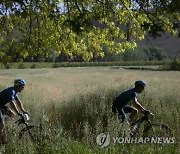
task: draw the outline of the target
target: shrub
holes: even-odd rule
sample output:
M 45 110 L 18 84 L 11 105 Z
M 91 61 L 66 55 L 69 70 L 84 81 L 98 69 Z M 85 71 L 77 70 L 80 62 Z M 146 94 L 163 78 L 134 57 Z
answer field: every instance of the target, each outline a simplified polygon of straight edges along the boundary
M 19 63 L 18 69 L 24 69 L 25 67 L 23 63 L 21 63 L 20 65 Z
M 180 71 L 180 61 L 174 60 L 176 61 L 173 61 L 170 65 L 169 69 L 172 70 Z
M 33 69 L 38 67 L 37 66 L 36 64 L 32 64 L 31 68 Z

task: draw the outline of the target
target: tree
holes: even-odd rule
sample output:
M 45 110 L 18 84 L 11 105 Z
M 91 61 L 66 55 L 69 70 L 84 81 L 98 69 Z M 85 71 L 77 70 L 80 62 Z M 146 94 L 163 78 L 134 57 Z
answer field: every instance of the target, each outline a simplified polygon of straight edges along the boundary
M 154 37 L 160 36 L 162 32 L 168 32 L 174 35 L 179 32 L 180 22 L 180 13 L 179 8 L 180 5 L 178 0 L 117 0 L 2 0 L 0 3 L 0 58 L 5 64 L 14 59 L 21 60 L 29 56 L 33 56 L 48 57 L 54 51 L 60 54 L 63 53 L 70 57 L 76 55 L 81 56 L 86 62 L 94 57 L 103 56 L 104 54 L 102 47 L 106 46 L 109 52 L 114 52 L 116 53 L 123 52 L 127 49 L 134 49 L 136 46 L 136 40 L 140 40 L 144 38 L 144 36 L 148 34 Z

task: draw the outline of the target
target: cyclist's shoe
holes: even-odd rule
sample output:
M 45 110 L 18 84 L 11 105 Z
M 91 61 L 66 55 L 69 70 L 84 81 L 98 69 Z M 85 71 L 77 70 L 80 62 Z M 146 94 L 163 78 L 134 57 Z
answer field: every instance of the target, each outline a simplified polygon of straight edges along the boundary
M 135 134 L 131 131 L 130 130 L 129 134 L 131 138 L 134 138 L 135 136 Z

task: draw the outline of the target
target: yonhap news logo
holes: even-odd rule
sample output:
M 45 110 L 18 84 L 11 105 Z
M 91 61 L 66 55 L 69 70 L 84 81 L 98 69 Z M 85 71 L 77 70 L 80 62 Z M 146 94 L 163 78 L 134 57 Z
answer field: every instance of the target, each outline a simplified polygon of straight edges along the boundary
M 138 137 L 140 138 L 132 137 L 121 137 L 115 136 L 117 137 L 111 137 L 110 139 L 110 134 L 107 132 L 99 134 L 96 138 L 96 142 L 97 144 L 100 148 L 104 148 L 107 147 L 110 143 L 111 141 L 113 145 L 114 144 L 144 144 L 148 143 L 155 144 L 172 144 L 176 142 L 176 141 L 175 137 Z
M 137 138 L 129 137 L 119 137 L 115 136 L 117 137 L 113 137 L 113 143 L 116 144 L 123 144 L 127 143 L 134 144 L 132 143 L 137 144 L 144 144 L 148 143 L 155 144 L 171 144 L 175 143 L 175 137 L 141 137 Z
M 99 134 L 96 138 L 96 143 L 100 146 L 98 147 L 103 148 L 109 145 L 110 143 L 110 137 L 109 133 L 103 133 Z

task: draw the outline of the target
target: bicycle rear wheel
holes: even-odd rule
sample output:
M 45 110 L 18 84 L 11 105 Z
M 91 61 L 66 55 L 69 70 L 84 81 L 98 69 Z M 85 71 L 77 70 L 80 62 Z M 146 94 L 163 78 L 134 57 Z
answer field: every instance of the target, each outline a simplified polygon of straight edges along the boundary
M 161 124 L 152 124 L 148 126 L 144 129 L 143 134 L 144 137 L 173 137 L 172 131 L 171 130 L 167 125 Z
M 31 141 L 35 142 L 38 142 L 39 140 L 40 135 L 39 137 L 40 132 L 39 128 L 36 126 L 28 126 L 26 127 L 21 130 L 20 129 L 19 136 L 20 141 L 21 140 L 25 139 L 27 142 L 28 137 Z

